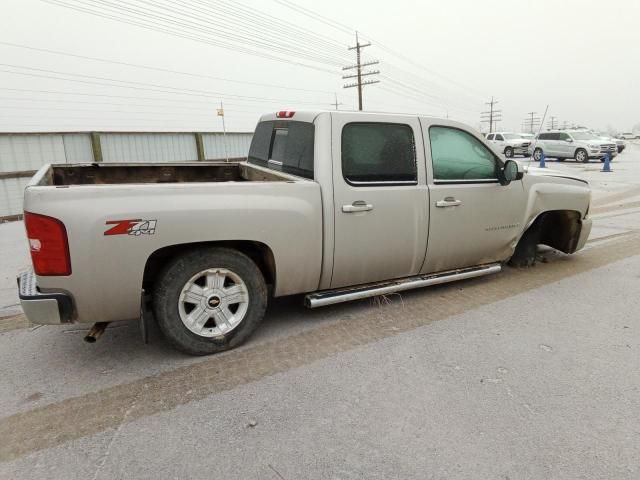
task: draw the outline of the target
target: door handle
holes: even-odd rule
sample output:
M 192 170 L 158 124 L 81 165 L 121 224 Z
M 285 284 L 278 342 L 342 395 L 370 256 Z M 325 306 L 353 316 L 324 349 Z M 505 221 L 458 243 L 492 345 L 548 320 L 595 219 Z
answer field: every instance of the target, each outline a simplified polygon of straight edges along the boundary
M 446 197 L 445 199 L 437 201 L 436 203 L 436 207 L 442 208 L 449 207 L 453 207 L 461 205 L 462 203 L 461 201 L 456 199 L 453 197 Z
M 355 201 L 350 205 L 343 205 L 341 210 L 345 213 L 351 213 L 369 211 L 373 210 L 373 204 L 368 204 L 364 201 Z

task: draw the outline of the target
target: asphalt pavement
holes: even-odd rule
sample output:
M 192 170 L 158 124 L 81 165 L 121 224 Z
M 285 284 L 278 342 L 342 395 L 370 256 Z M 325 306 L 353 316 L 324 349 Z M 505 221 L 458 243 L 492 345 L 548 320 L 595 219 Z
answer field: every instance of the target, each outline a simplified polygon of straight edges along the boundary
M 130 479 L 159 478 L 198 479 L 389 479 L 393 478 L 476 479 L 635 479 L 640 478 L 640 296 L 640 147 L 634 145 L 612 162 L 613 173 L 600 173 L 601 164 L 547 163 L 548 167 L 583 174 L 594 187 L 594 232 L 586 248 L 572 257 L 544 250 L 536 267 L 524 270 L 508 269 L 494 276 L 404 293 L 381 303 L 367 300 L 310 311 L 303 308 L 298 297 L 277 300 L 257 334 L 242 348 L 206 359 L 186 357 L 170 349 L 153 329 L 149 346 L 141 343 L 137 324 L 123 323 L 112 326 L 95 346 L 81 342 L 85 329 L 77 326 L 16 328 L 0 335 L 0 478 Z M 13 253 L 0 272 L 4 303 L 12 302 L 9 281 L 28 261 L 20 258 L 21 227 L 0 224 L 0 243 Z

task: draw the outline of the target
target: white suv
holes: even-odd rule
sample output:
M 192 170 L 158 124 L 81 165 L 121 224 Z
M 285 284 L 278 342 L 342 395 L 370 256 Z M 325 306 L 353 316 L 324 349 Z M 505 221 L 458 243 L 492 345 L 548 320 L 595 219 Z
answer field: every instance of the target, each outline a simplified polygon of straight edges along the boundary
M 549 132 L 540 133 L 530 147 L 530 153 L 532 153 L 535 160 L 539 161 L 543 152 L 546 157 L 556 158 L 559 161 L 563 161 L 568 158 L 573 158 L 577 161 L 586 163 L 591 159 L 598 159 L 603 162 L 606 154 L 609 154 L 611 160 L 618 154 L 615 142 L 604 140 L 589 132 L 585 131 L 553 131 Z
M 514 155 L 519 154 L 528 157 L 529 155 L 529 148 L 531 140 L 522 138 L 520 134 L 508 132 L 497 132 L 493 133 L 487 134 L 486 138 L 490 144 L 492 144 L 497 151 L 504 154 L 508 158 L 512 158 Z

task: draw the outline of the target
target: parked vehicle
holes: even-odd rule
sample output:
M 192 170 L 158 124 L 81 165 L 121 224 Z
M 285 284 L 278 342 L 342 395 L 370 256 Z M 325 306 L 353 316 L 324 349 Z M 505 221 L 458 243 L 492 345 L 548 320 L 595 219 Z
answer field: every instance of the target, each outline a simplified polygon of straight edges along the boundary
M 593 131 L 593 133 L 600 138 L 609 142 L 616 144 L 617 149 L 617 153 L 621 153 L 626 147 L 626 142 L 622 139 L 614 137 L 605 132 L 601 132 Z
M 568 158 L 573 158 L 577 161 L 586 163 L 591 159 L 598 159 L 603 162 L 605 157 L 608 153 L 611 161 L 617 154 L 617 147 L 615 143 L 601 139 L 592 133 L 586 131 L 564 130 L 540 133 L 530 147 L 530 150 L 535 160 L 539 161 L 542 154 L 544 153 L 545 157 L 555 158 L 559 161 L 563 161 Z
M 243 342 L 263 319 L 269 298 L 303 293 L 306 306 L 315 307 L 499 272 L 504 261 L 520 267 L 534 263 L 538 243 L 572 254 L 584 246 L 593 224 L 588 215 L 591 193 L 587 181 L 551 170 L 524 167 L 512 160 L 503 161 L 475 130 L 452 120 L 406 115 L 317 111 L 313 112 L 280 112 L 263 116 L 257 126 L 246 162 L 234 163 L 44 165 L 31 180 L 25 191 L 25 223 L 35 273 L 24 273 L 19 279 L 20 298 L 26 316 L 36 324 L 97 323 L 88 338 L 93 340 L 110 321 L 154 317 L 165 337 L 177 348 L 191 354 L 209 354 L 233 348 Z
M 619 139 L 620 138 L 624 140 L 632 140 L 638 138 L 638 136 L 633 133 L 629 132 L 627 132 L 619 135 Z
M 520 134 L 508 132 L 497 132 L 488 134 L 486 138 L 499 152 L 504 154 L 508 158 L 512 158 L 516 155 L 522 155 L 526 157 L 529 157 L 528 149 L 531 141 L 522 138 Z

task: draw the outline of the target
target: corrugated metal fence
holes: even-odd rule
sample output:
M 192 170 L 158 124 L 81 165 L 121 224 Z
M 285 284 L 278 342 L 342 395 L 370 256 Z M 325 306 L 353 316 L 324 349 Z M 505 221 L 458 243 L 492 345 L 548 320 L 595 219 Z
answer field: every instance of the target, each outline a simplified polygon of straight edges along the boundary
M 247 156 L 253 133 L 227 133 L 225 138 L 222 133 L 153 133 L 137 132 L 133 133 L 107 132 L 82 132 L 75 133 L 0 133 L 0 219 L 11 219 L 21 214 L 23 191 L 33 173 L 43 165 L 49 163 L 124 162 L 150 162 L 202 161 L 229 158 L 243 158 Z

